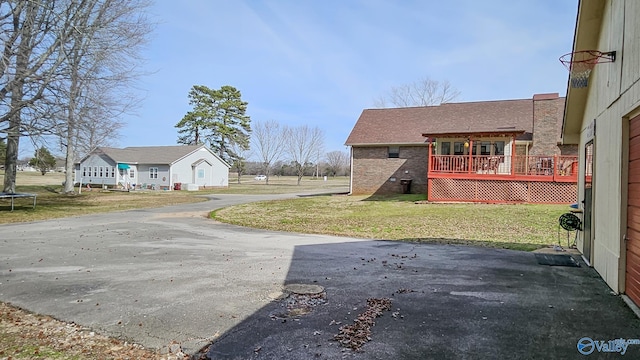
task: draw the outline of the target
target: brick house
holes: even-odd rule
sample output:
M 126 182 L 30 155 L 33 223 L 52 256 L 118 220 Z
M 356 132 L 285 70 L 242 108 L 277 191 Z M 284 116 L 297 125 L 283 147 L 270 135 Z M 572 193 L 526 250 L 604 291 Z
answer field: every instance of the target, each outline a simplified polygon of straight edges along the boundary
M 564 98 L 555 93 L 534 95 L 531 99 L 452 103 L 436 106 L 363 110 L 345 144 L 351 147 L 351 176 L 350 193 L 355 194 L 387 194 L 400 193 L 407 190 L 412 193 L 427 193 L 429 201 L 521 202 L 562 203 L 575 202 L 577 149 L 574 145 L 560 145 Z M 410 180 L 410 188 L 405 187 Z

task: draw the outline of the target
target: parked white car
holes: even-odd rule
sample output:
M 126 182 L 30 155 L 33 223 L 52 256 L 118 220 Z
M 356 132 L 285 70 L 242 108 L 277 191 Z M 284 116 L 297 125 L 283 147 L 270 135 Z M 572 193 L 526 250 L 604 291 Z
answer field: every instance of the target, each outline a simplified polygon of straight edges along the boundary
M 254 179 L 259 181 L 263 181 L 266 180 L 267 176 L 266 178 L 266 175 L 257 175 Z

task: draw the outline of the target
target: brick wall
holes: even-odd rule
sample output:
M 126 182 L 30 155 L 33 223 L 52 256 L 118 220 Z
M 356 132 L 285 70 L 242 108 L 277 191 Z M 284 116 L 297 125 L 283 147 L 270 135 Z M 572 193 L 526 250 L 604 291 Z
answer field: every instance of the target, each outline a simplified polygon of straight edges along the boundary
M 560 149 L 561 155 L 577 155 L 579 154 L 578 149 L 578 145 L 560 145 L 558 146 Z
M 559 136 L 558 133 L 558 118 L 562 116 L 563 107 L 562 106 L 564 99 L 558 97 L 558 94 L 541 94 L 533 96 L 533 101 L 534 110 L 533 113 L 533 144 L 529 154 L 532 155 L 546 155 L 548 156 L 560 154 L 560 150 L 557 145 Z
M 424 146 L 400 146 L 399 158 L 388 158 L 388 147 L 352 147 L 353 160 L 352 171 L 352 194 L 399 194 L 403 191 L 400 179 L 412 179 L 411 193 L 417 193 L 426 194 L 427 179 L 426 175 L 428 159 L 428 148 Z

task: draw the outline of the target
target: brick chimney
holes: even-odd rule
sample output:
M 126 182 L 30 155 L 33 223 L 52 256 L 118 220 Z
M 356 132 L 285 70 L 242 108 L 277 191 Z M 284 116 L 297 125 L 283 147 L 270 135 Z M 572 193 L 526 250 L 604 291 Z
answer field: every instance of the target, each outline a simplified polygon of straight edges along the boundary
M 546 94 L 535 94 L 533 97 L 533 144 L 529 155 L 544 155 L 551 156 L 560 154 L 560 150 L 558 146 L 558 119 L 563 109 L 561 108 L 562 100 L 557 93 L 550 93 Z

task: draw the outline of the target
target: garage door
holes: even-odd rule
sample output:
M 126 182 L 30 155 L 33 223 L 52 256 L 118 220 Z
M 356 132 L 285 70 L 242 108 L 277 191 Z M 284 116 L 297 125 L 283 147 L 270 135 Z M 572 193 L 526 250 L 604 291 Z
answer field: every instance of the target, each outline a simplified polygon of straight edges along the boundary
M 629 158 L 629 164 L 628 203 L 628 207 L 626 255 L 626 293 L 636 304 L 640 306 L 640 115 L 630 121 Z

